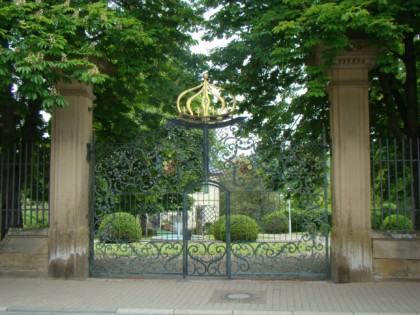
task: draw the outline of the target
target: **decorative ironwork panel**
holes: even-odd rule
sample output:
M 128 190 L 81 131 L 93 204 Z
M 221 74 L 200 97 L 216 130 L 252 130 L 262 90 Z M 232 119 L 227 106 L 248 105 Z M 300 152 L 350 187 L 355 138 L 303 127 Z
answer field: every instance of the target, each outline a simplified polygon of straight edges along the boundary
M 93 275 L 127 274 L 174 274 L 186 276 L 224 276 L 230 277 L 253 276 L 298 277 L 327 278 L 329 266 L 329 222 L 327 192 L 328 159 L 325 142 L 295 142 L 282 139 L 263 141 L 256 135 L 246 134 L 240 125 L 243 119 L 234 118 L 230 121 L 211 124 L 170 120 L 167 129 L 146 134 L 131 144 L 96 146 L 95 153 L 93 215 L 91 266 Z M 126 229 L 134 232 L 126 236 Z
M 202 177 L 201 139 L 195 130 L 168 129 L 144 134 L 131 144 L 118 144 L 96 145 L 94 153 L 94 185 L 93 194 L 91 271 L 92 275 L 135 274 L 182 274 L 183 266 L 183 245 L 181 232 L 183 191 L 188 182 L 197 180 Z
M 327 176 L 328 167 L 325 141 L 307 143 L 303 142 L 297 143 L 283 139 L 261 142 L 256 135 L 244 134 L 239 124 L 212 130 L 209 138 L 214 140 L 214 144 L 210 149 L 210 163 L 219 173 L 217 181 L 230 191 L 230 214 L 232 222 L 230 226 L 231 248 L 231 276 L 273 276 L 326 278 L 329 270 L 329 223 L 327 191 Z M 251 232 L 244 236 L 236 236 L 234 219 L 239 218 L 244 219 L 240 216 L 245 216 L 256 222 L 258 232 L 251 237 Z M 249 224 L 242 223 L 241 229 L 247 228 Z M 223 198 L 221 198 L 221 208 L 223 208 Z
M 208 182 L 200 183 L 196 186 L 188 187 L 184 193 L 184 198 L 191 197 L 192 202 L 185 206 L 184 211 L 184 215 L 185 219 L 183 228 L 188 230 L 186 237 L 186 253 L 185 258 L 186 268 L 184 276 L 228 276 L 228 264 L 230 253 L 226 250 L 228 247 L 226 242 L 219 240 L 214 237 L 214 229 L 216 224 L 222 220 L 225 224 L 226 218 L 219 215 L 222 213 L 229 213 L 229 193 L 217 184 L 218 183 L 210 178 Z M 210 174 L 211 178 L 217 177 L 217 171 L 213 170 Z M 224 208 L 220 209 L 221 203 L 221 195 L 225 198 L 223 204 Z M 222 190 L 226 194 L 220 194 Z

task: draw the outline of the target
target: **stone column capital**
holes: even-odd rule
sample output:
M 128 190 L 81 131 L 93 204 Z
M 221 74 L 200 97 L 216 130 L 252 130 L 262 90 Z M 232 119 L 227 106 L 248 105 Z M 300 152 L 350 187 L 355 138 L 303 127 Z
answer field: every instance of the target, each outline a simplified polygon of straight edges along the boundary
M 65 97 L 70 96 L 82 96 L 87 98 L 91 100 L 91 101 L 95 101 L 96 97 L 93 93 L 93 86 L 89 84 L 87 84 L 73 80 L 72 82 L 68 83 L 61 81 L 55 84 L 61 95 Z
M 329 70 L 336 68 L 352 68 L 350 69 L 358 68 L 362 68 L 370 70 L 374 66 L 376 58 L 377 51 L 367 40 L 359 39 L 350 40 L 352 48 L 338 53 L 333 60 L 333 64 Z M 330 48 L 325 46 L 319 45 L 314 49 L 313 53 L 308 61 L 309 64 L 316 65 L 316 64 L 321 65 L 325 63 L 323 56 L 324 52 Z
M 370 70 L 375 64 L 376 56 L 376 50 L 365 40 L 353 40 L 351 41 L 353 48 L 345 51 L 337 55 L 334 59 L 332 69 L 337 68 L 349 68 L 353 69 L 358 68 L 362 68 Z

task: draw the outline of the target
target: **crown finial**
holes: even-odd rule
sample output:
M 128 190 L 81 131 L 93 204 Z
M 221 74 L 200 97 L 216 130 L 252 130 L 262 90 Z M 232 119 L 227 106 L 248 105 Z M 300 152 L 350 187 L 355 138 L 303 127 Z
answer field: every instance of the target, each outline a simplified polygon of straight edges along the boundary
M 224 121 L 232 117 L 232 113 L 235 108 L 236 102 L 235 98 L 231 94 L 232 100 L 232 105 L 228 107 L 225 100 L 221 95 L 220 92 L 223 88 L 210 84 L 208 81 L 209 75 L 207 72 L 203 74 L 203 83 L 197 86 L 183 92 L 178 96 L 177 103 L 177 107 L 180 119 L 193 122 L 203 122 L 208 123 Z M 185 103 L 181 104 L 181 103 L 185 95 L 186 99 Z M 187 94 L 192 94 L 191 96 L 187 96 Z

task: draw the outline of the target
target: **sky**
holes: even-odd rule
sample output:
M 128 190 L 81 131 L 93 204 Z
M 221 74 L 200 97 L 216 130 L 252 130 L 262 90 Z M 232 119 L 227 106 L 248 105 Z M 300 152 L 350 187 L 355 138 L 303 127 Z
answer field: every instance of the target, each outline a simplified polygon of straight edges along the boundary
M 228 40 L 224 39 L 214 39 L 213 41 L 209 42 L 201 40 L 201 38 L 204 34 L 204 31 L 199 31 L 197 32 L 192 34 L 193 38 L 197 40 L 200 43 L 197 45 L 192 47 L 191 50 L 192 52 L 197 53 L 208 55 L 212 49 L 217 47 L 226 46 L 228 42 Z M 210 10 L 205 13 L 204 14 L 204 18 L 208 20 L 211 20 L 212 15 L 213 15 L 220 9 L 216 8 Z
M 198 53 L 202 54 L 209 55 L 211 51 L 211 49 L 223 46 L 227 46 L 228 40 L 224 39 L 216 39 L 210 42 L 205 41 L 201 40 L 202 35 L 203 37 L 204 31 L 200 31 L 193 34 L 192 33 L 193 38 L 197 40 L 199 43 L 198 45 L 194 46 L 191 47 L 191 51 L 194 53 Z

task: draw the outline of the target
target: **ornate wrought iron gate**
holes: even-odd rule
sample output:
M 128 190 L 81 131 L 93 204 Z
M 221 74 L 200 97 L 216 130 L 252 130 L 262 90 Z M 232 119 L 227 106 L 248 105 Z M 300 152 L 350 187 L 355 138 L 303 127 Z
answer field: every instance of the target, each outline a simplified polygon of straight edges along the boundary
M 327 278 L 329 269 L 329 234 L 327 186 L 327 149 L 325 140 L 319 143 L 279 139 L 261 140 L 258 135 L 246 134 L 242 126 L 244 118 L 234 118 L 228 114 L 208 116 L 209 108 L 203 106 L 207 116 L 196 118 L 187 101 L 187 109 L 180 109 L 180 119 L 169 120 L 166 129 L 145 133 L 131 144 L 96 145 L 94 149 L 94 173 L 92 206 L 91 271 L 92 276 L 111 275 L 157 275 L 247 277 L 252 276 Z
M 264 144 L 255 137 L 241 135 L 240 121 L 236 120 L 232 125 L 208 130 L 208 152 L 204 155 L 203 129 L 191 129 L 173 125 L 161 131 L 145 134 L 135 142 L 130 144 L 96 145 L 94 152 L 94 192 L 93 196 L 91 272 L 93 276 L 108 275 L 150 275 L 217 276 L 234 277 L 249 276 L 304 277 L 327 278 L 329 267 L 329 231 L 327 203 L 327 150 L 325 143 L 294 143 L 290 141 L 279 141 L 270 145 Z M 256 227 L 248 222 L 244 220 L 255 222 Z M 226 227 L 220 232 L 220 225 Z

